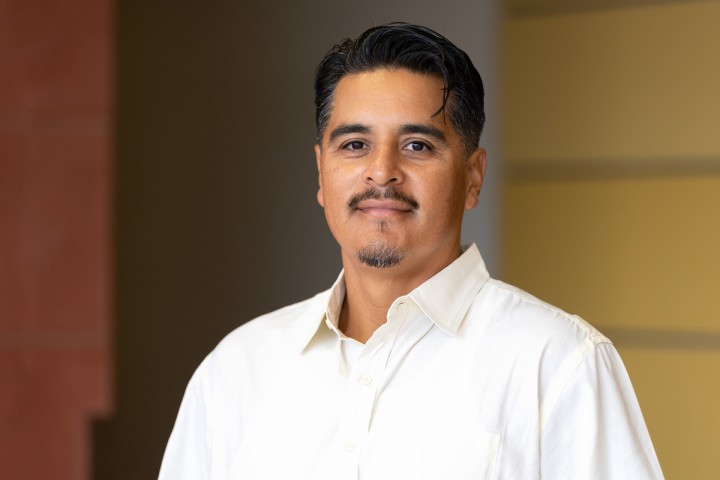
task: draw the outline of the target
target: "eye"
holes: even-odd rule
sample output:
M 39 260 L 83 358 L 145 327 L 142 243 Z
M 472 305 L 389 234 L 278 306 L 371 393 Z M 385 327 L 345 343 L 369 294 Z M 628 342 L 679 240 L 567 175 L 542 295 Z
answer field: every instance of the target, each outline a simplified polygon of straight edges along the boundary
M 358 140 L 354 140 L 346 143 L 342 146 L 342 149 L 348 150 L 352 151 L 361 150 L 366 146 L 364 142 Z
M 414 152 L 422 152 L 431 150 L 431 148 L 427 143 L 419 141 L 412 141 L 407 144 L 404 148 L 407 150 Z

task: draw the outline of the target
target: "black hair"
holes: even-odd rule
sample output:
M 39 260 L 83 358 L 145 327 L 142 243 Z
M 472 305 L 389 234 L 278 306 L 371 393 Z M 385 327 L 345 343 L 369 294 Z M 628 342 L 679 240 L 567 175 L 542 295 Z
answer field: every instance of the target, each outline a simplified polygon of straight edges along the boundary
M 321 142 L 331 111 L 335 89 L 341 78 L 346 75 L 371 71 L 382 68 L 403 69 L 418 73 L 436 76 L 443 81 L 443 101 L 440 108 L 433 116 L 445 112 L 454 128 L 462 139 L 466 153 L 469 154 L 477 148 L 485 120 L 484 107 L 484 90 L 480 75 L 467 54 L 443 36 L 427 27 L 397 22 L 368 29 L 355 39 L 346 39 L 331 49 L 323 59 L 316 70 L 314 86 L 315 94 L 317 141 Z

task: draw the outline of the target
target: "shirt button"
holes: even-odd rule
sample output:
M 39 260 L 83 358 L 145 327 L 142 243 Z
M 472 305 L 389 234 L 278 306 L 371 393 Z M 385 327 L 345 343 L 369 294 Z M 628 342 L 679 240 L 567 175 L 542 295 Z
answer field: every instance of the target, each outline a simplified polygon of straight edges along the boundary
M 355 448 L 355 444 L 354 442 L 350 440 L 347 440 L 343 442 L 342 447 L 344 451 L 348 452 L 352 452 Z
M 361 385 L 366 386 L 370 385 L 372 382 L 372 377 L 368 374 L 364 374 L 359 377 L 358 381 Z

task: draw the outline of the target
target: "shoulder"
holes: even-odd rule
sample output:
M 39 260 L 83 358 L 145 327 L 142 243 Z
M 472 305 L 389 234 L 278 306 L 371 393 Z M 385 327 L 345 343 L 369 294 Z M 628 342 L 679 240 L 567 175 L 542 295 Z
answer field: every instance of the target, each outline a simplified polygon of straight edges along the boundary
M 603 343 L 610 343 L 610 340 L 589 323 L 579 316 L 567 312 L 540 299 L 521 289 L 495 279 L 490 279 L 479 293 L 477 304 L 482 306 L 487 313 L 492 312 L 492 324 L 501 330 L 508 330 L 515 334 L 537 338 L 546 338 L 554 343 L 560 343 L 583 344 L 590 348 Z
M 520 289 L 500 281 L 491 279 L 481 290 L 473 305 L 473 314 L 470 323 L 478 323 L 472 335 L 484 343 L 492 356 L 494 364 L 502 371 L 507 371 L 509 375 L 519 372 L 523 385 L 530 378 L 542 412 L 548 411 L 557 400 L 568 383 L 580 366 L 601 355 L 617 356 L 610 340 L 578 315 L 571 314 Z
M 310 335 L 312 330 L 318 325 L 327 305 L 328 291 L 324 291 L 310 298 L 265 314 L 255 318 L 238 327 L 223 338 L 209 356 L 209 367 L 213 369 L 223 368 L 230 365 L 239 365 L 249 362 L 262 362 L 262 358 L 269 356 L 277 357 L 301 349 L 303 340 Z
M 303 327 L 305 319 L 323 314 L 327 301 L 328 292 L 321 292 L 315 296 L 262 315 L 251 320 L 237 328 L 226 336 L 220 343 L 219 347 L 229 346 L 237 342 L 242 342 L 248 340 L 255 340 L 278 336 L 287 337 L 289 333 Z

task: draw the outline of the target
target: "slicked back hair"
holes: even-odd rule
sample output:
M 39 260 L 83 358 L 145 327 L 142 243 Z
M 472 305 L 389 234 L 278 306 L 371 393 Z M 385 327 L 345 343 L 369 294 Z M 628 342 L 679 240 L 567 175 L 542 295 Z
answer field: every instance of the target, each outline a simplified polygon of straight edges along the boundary
M 477 148 L 485 120 L 484 107 L 484 91 L 481 77 L 467 54 L 437 32 L 425 27 L 404 23 L 393 23 L 369 29 L 355 39 L 346 39 L 331 49 L 323 59 L 316 70 L 314 87 L 315 91 L 317 142 L 321 144 L 333 104 L 334 93 L 338 83 L 343 76 L 382 69 L 405 69 L 416 73 L 432 75 L 441 79 L 444 85 L 442 106 L 433 116 L 444 112 L 461 138 L 467 155 Z

